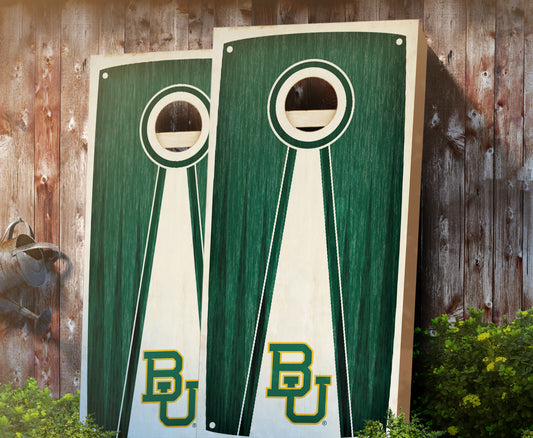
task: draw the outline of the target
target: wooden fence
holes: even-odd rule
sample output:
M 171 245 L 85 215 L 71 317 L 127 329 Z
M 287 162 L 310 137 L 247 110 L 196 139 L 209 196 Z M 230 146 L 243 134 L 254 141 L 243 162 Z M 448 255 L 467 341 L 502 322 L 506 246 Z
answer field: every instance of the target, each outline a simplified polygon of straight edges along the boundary
M 518 309 L 533 307 L 533 216 L 533 3 L 529 0 L 175 0 L 69 0 L 0 0 L 0 226 L 5 227 L 14 218 L 21 216 L 33 225 L 38 239 L 59 245 L 64 254 L 44 287 L 37 290 L 13 291 L 11 298 L 37 312 L 50 308 L 53 316 L 50 330 L 43 336 L 35 336 L 29 323 L 11 313 L 0 312 L 0 382 L 22 382 L 29 376 L 35 376 L 41 386 L 49 386 L 54 395 L 77 391 L 80 379 L 87 145 L 88 141 L 88 94 L 90 55 L 211 48 L 213 26 L 231 26 L 397 19 L 420 19 L 429 45 L 424 144 L 417 302 L 417 323 L 427 327 L 432 317 L 448 312 L 462 319 L 468 307 L 485 308 L 485 319 L 500 322 L 504 314 L 513 316 Z

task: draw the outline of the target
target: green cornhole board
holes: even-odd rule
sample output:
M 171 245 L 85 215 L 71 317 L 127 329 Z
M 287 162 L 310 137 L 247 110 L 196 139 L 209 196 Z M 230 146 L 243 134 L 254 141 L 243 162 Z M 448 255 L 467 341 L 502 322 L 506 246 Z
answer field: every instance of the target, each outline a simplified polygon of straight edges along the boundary
M 383 419 L 388 407 L 408 413 L 416 268 L 426 46 L 418 21 L 382 22 L 215 29 L 213 56 L 212 119 L 209 156 L 198 419 L 198 437 L 227 436 L 276 437 L 353 437 L 367 419 Z
M 211 63 L 211 51 L 191 51 L 117 56 L 96 56 L 91 59 L 90 146 L 89 150 L 83 350 L 82 356 L 81 415 L 92 414 L 97 423 L 110 430 L 120 430 L 120 437 L 196 437 L 195 425 L 199 352 L 203 225 L 205 218 L 205 201 L 209 123 Z

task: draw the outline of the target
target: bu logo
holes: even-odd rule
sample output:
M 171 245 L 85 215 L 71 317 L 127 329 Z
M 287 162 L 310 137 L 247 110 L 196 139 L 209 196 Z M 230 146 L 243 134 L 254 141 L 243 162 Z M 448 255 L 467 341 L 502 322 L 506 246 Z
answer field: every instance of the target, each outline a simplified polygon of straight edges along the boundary
M 146 393 L 142 395 L 142 403 L 159 403 L 159 419 L 166 427 L 184 427 L 189 425 L 194 421 L 196 413 L 196 394 L 198 386 L 198 380 L 190 380 L 185 382 L 185 387 L 188 392 L 187 413 L 186 417 L 168 418 L 168 404 L 177 400 L 182 394 L 183 379 L 181 373 L 183 366 L 183 358 L 177 351 L 170 350 L 166 351 L 145 351 L 142 358 L 147 361 Z M 156 361 L 174 361 L 174 368 L 156 368 Z
M 331 383 L 331 376 L 323 375 L 315 376 L 314 384 L 318 387 L 318 392 L 317 411 L 312 414 L 297 414 L 295 411 L 295 398 L 301 398 L 306 396 L 310 392 L 312 384 L 312 372 L 310 368 L 312 361 L 313 352 L 309 346 L 303 343 L 269 343 L 269 350 L 272 354 L 272 363 L 271 384 L 266 393 L 267 397 L 286 397 L 286 415 L 290 422 L 297 424 L 314 424 L 318 423 L 326 416 L 327 406 L 327 395 L 328 387 Z M 282 353 L 296 353 L 303 356 L 302 362 L 282 362 Z

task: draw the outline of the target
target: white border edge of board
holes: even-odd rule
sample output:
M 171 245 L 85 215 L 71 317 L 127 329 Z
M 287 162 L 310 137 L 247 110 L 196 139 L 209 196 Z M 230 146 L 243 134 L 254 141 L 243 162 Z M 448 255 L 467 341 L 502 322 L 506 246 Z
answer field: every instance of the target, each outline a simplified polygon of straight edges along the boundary
M 268 36 L 296 34 L 352 32 L 372 32 L 384 34 L 388 33 L 393 34 L 406 35 L 416 38 L 418 33 L 415 29 L 420 25 L 420 20 L 414 19 L 407 19 L 405 20 L 373 21 L 300 24 L 229 27 L 215 27 L 213 34 L 213 58 L 218 57 L 219 51 L 219 46 L 222 49 L 225 43 L 233 42 L 246 39 Z
M 85 420 L 88 414 L 87 390 L 88 386 L 88 377 L 87 373 L 88 361 L 88 327 L 90 259 L 91 237 L 91 223 L 93 176 L 98 95 L 100 73 L 109 68 L 148 62 L 183 60 L 192 59 L 212 59 L 213 50 L 209 49 L 204 50 L 192 50 L 123 54 L 101 55 L 92 55 L 90 61 L 89 112 L 89 135 L 87 159 L 86 194 L 85 219 L 84 258 L 82 316 L 81 375 L 80 384 L 80 419 Z
M 409 418 L 410 405 L 413 337 L 416 289 L 418 239 L 423 133 L 425 94 L 427 46 L 421 27 L 418 23 L 406 37 L 406 57 L 413 60 L 406 63 L 406 107 L 402 204 L 399 257 L 398 263 L 397 298 L 389 407 L 397 414 L 403 413 Z

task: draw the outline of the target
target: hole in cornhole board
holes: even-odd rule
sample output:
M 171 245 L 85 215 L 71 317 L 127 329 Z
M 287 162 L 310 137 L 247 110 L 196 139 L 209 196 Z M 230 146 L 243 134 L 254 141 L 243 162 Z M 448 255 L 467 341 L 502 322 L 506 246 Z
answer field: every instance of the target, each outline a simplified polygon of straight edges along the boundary
M 329 124 L 333 119 L 337 111 L 338 101 L 336 93 L 332 85 L 324 79 L 316 77 L 307 77 L 297 82 L 288 92 L 285 103 L 285 110 L 288 121 L 296 128 L 302 131 L 310 132 L 320 130 Z
M 184 101 L 174 101 L 165 106 L 158 115 L 156 120 L 155 129 L 158 142 L 166 149 L 173 152 L 182 152 L 187 150 L 197 142 L 201 134 L 202 128 L 202 122 L 200 114 L 197 108 L 188 102 Z

